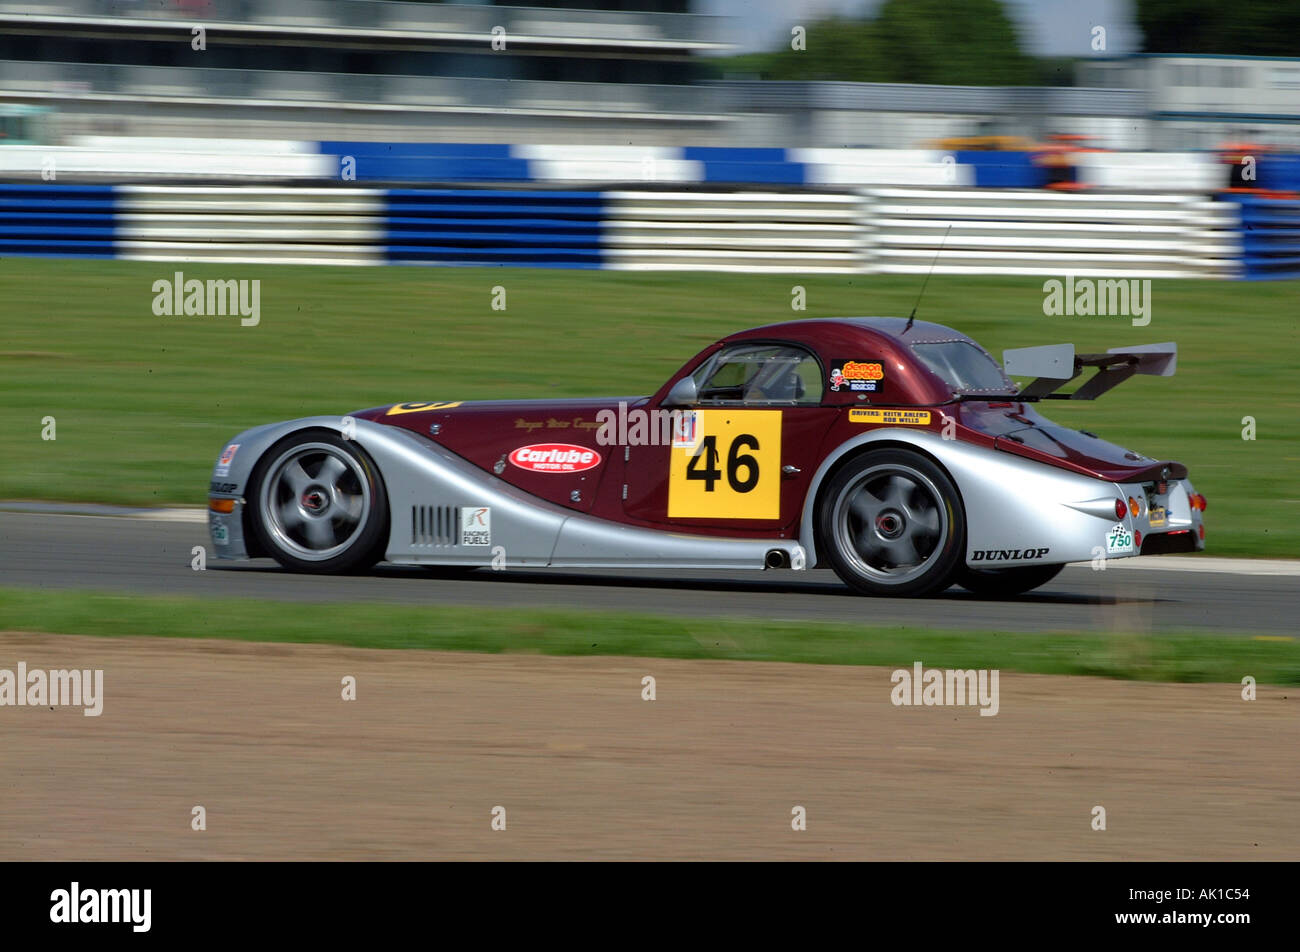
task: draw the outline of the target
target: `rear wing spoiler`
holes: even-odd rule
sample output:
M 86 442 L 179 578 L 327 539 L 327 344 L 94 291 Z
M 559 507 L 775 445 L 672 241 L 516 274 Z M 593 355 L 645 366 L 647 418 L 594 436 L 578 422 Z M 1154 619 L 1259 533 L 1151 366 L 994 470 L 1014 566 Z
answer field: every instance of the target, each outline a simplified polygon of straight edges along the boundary
M 1066 399 L 1087 400 L 1094 399 L 1136 374 L 1169 377 L 1176 372 L 1177 344 L 1168 342 L 1122 348 L 1114 348 L 1102 354 L 1076 354 L 1072 344 L 1047 345 L 1007 350 L 1003 352 L 1005 373 L 1009 376 L 1026 376 L 1036 378 L 1019 392 L 1017 399 L 1032 401 L 1042 399 Z M 1079 376 L 1088 367 L 1097 368 L 1097 372 L 1071 393 L 1056 393 L 1064 386 Z

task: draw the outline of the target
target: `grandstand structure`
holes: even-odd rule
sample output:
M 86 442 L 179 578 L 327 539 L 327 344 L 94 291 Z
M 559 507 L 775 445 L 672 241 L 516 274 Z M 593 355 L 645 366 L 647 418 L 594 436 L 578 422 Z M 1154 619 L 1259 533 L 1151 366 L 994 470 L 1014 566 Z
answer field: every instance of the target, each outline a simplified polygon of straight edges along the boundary
M 729 51 L 727 18 L 694 14 L 689 0 L 636 0 L 637 12 L 620 10 L 621 0 L 570 0 L 475 3 L 412 2 L 408 0 L 0 0 L 0 105 L 43 108 L 51 145 L 85 136 L 413 143 L 811 149 L 916 149 L 947 140 L 996 136 L 1038 141 L 1054 134 L 1082 135 L 1092 147 L 1111 150 L 1208 150 L 1230 140 L 1256 142 L 1294 152 L 1300 144 L 1300 60 L 1261 57 L 1099 56 L 1078 61 L 1074 86 L 1031 88 L 707 79 L 704 58 Z
M 687 13 L 688 0 L 639 0 L 637 12 L 599 9 L 603 0 L 569 0 L 562 6 L 532 7 L 514 4 L 455 4 L 363 0 L 0 0 L 0 100 L 43 105 L 55 109 L 57 135 L 212 136 L 270 139 L 366 139 L 380 141 L 459 141 L 686 142 L 717 135 L 734 120 L 716 107 L 721 94 L 694 86 L 699 54 L 726 51 L 722 18 Z
M 1080 61 L 1076 69 L 1079 83 L 1107 90 L 1135 90 L 1144 102 L 1144 148 L 1167 149 L 1213 149 L 1225 141 L 1256 142 L 1293 152 L 1300 149 L 1300 58 L 1253 56 L 1135 54 L 1121 57 L 1104 57 Z

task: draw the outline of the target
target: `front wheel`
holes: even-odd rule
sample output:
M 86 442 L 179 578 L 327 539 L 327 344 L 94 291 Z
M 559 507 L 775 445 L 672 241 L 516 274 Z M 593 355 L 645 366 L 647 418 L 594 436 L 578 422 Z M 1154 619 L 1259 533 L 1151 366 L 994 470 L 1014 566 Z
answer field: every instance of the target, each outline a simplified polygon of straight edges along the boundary
M 848 463 L 830 480 L 822 496 L 818 513 L 820 538 L 829 562 L 846 585 L 866 595 L 919 596 L 946 588 L 965 551 L 965 519 L 959 493 L 947 474 L 927 457 L 905 448 L 872 451 Z
M 359 446 L 328 431 L 308 431 L 288 436 L 270 448 L 253 471 L 248 495 L 253 506 L 251 528 L 260 546 L 286 568 L 309 573 L 339 573 L 370 568 L 383 557 L 387 540 L 388 507 L 385 488 L 373 460 Z
M 991 597 L 1012 597 L 1039 587 L 1054 579 L 1064 568 L 1063 564 L 1037 566 L 1022 566 L 997 569 L 975 569 L 964 566 L 957 570 L 954 580 L 962 587 L 976 595 Z

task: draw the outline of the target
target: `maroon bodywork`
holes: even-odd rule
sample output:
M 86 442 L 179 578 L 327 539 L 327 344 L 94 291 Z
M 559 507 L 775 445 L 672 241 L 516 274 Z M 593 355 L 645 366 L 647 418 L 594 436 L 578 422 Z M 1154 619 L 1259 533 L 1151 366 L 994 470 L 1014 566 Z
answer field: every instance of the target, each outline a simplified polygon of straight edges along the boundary
M 450 406 L 391 405 L 357 412 L 353 416 L 411 430 L 436 442 L 485 471 L 554 504 L 624 524 L 693 533 L 763 538 L 796 536 L 812 476 L 827 455 L 850 438 L 881 426 L 848 420 L 852 408 L 923 408 L 932 411 L 930 423 L 911 427 L 940 432 L 948 425 L 950 437 L 1118 484 L 1187 475 L 1182 464 L 1145 458 L 1082 432 L 1058 426 L 1038 413 L 1030 403 L 1014 400 L 1015 387 L 1008 379 L 1005 392 L 982 400 L 960 395 L 914 354 L 911 344 L 960 340 L 980 346 L 949 327 L 918 321 L 905 333 L 901 318 L 802 319 L 739 332 L 701 351 L 650 397 L 465 402 Z M 776 519 L 668 519 L 668 446 L 600 445 L 598 412 L 619 410 L 620 401 L 629 409 L 660 410 L 672 387 L 722 348 L 736 343 L 774 343 L 800 346 L 816 356 L 825 383 L 833 363 L 847 358 L 881 363 L 885 373 L 876 392 L 833 391 L 826 385 L 820 405 L 764 405 L 782 412 L 781 465 L 796 469 L 780 482 L 780 516 Z M 524 447 L 552 444 L 578 447 L 599 454 L 599 462 L 577 472 L 536 472 L 513 463 L 511 454 Z

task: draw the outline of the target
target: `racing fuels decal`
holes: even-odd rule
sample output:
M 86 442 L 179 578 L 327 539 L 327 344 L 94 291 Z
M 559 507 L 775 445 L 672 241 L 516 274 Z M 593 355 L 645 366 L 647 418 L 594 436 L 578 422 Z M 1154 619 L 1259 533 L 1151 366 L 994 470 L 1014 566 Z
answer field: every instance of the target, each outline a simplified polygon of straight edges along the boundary
M 1106 551 L 1107 555 L 1120 554 L 1127 554 L 1133 552 L 1135 548 L 1133 533 L 1122 524 L 1116 524 L 1106 533 Z
M 465 507 L 460 509 L 460 521 L 461 525 L 460 540 L 460 545 L 487 546 L 491 544 L 490 507 Z
M 433 402 L 405 403 L 396 405 L 387 410 L 385 415 L 392 415 L 433 410 L 451 409 L 460 406 L 463 401 L 453 402 Z
M 846 388 L 851 391 L 875 392 L 878 388 L 878 382 L 884 378 L 883 365 L 879 362 L 869 362 L 844 359 L 834 361 L 830 374 L 831 391 L 838 392 Z
M 973 562 L 982 561 L 1010 561 L 1043 559 L 1051 549 L 1045 547 L 1020 550 L 972 550 L 969 561 Z
M 236 454 L 240 444 L 229 444 L 223 451 L 220 456 L 214 472 L 214 476 L 223 477 L 228 476 L 230 465 Z
M 210 528 L 210 533 L 215 544 L 219 546 L 229 546 L 229 530 L 222 517 L 214 516 L 211 521 Z
M 896 425 L 928 425 L 932 419 L 930 411 L 910 410 L 854 408 L 849 411 L 849 422 L 862 423 L 872 423 Z
M 561 474 L 575 473 L 591 469 L 601 464 L 602 456 L 598 451 L 587 447 L 560 443 L 544 443 L 520 447 L 512 451 L 508 457 L 510 463 L 517 467 L 531 472 Z
M 772 520 L 780 517 L 781 410 L 731 410 L 697 410 L 694 415 L 694 443 L 679 443 L 675 437 L 670 454 L 668 517 L 673 518 L 701 518 L 755 520 Z

